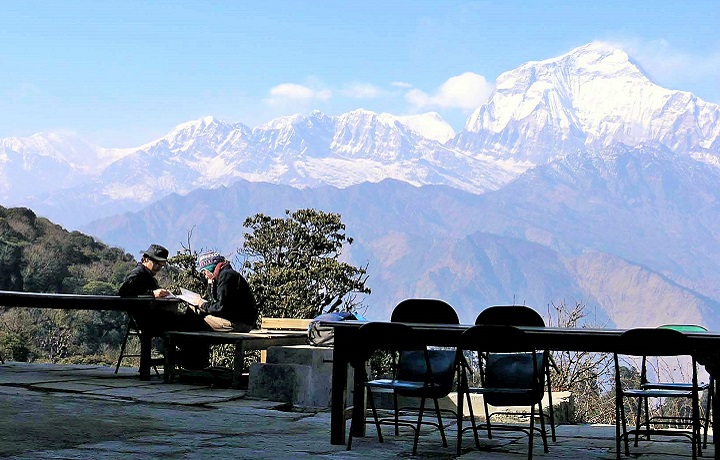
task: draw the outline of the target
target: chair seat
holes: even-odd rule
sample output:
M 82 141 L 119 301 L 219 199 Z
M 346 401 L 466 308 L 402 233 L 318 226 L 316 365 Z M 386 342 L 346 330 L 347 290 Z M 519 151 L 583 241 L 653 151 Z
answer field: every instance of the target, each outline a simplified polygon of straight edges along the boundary
M 676 398 L 680 397 L 691 398 L 693 393 L 691 388 L 686 390 L 680 389 L 659 389 L 652 388 L 648 389 L 629 389 L 623 390 L 623 395 L 633 397 L 649 397 L 653 398 L 672 397 Z
M 644 389 L 656 389 L 679 390 L 684 389 L 688 390 L 692 390 L 692 383 L 676 382 L 663 382 L 661 383 L 647 383 L 640 385 Z M 698 385 L 698 391 L 701 392 L 706 390 L 710 388 L 710 385 L 707 383 L 702 383 Z
M 397 391 L 398 393 L 407 392 L 426 392 L 438 387 L 437 385 L 427 385 L 423 382 L 413 381 L 408 381 L 388 379 L 379 379 L 375 380 L 367 381 L 366 385 L 374 389 L 384 389 Z
M 489 388 L 478 387 L 474 388 L 469 388 L 465 390 L 470 393 L 479 394 L 493 394 L 502 395 L 525 396 L 537 396 L 537 392 L 531 389 L 526 389 L 518 388 L 520 389 L 510 388 Z M 518 405 L 525 405 L 522 403 Z

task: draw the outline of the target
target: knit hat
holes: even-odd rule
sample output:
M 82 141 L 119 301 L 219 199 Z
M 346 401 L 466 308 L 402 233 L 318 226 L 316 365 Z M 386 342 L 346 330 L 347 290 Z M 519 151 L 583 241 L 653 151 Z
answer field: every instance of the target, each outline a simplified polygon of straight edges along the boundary
M 201 254 L 198 258 L 198 262 L 197 266 L 198 270 L 206 270 L 212 272 L 215 268 L 217 264 L 226 260 L 225 257 L 217 252 L 211 251 Z

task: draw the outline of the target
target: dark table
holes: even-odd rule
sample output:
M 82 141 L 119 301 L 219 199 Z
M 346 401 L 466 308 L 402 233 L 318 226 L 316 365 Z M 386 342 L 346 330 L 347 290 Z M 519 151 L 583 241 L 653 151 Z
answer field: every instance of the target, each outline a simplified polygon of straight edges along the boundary
M 334 345 L 331 410 L 331 444 L 345 444 L 346 433 L 345 420 L 345 408 L 348 366 L 353 358 L 354 340 L 354 333 L 364 323 L 357 321 L 328 321 L 321 324 L 334 328 Z M 611 329 L 556 328 L 520 327 L 536 341 L 538 348 L 559 351 L 576 351 L 612 353 L 616 348 L 617 340 L 624 330 Z M 720 385 L 720 332 L 685 332 L 696 351 L 696 358 L 714 378 L 716 396 Z M 408 323 L 411 327 L 422 331 L 428 345 L 441 346 L 457 346 L 461 334 L 471 325 L 424 324 Z M 364 367 L 358 366 L 354 368 L 355 374 L 355 385 L 353 397 L 353 407 L 365 408 L 365 393 L 362 386 Z M 365 410 L 352 410 L 357 432 L 353 436 L 365 436 Z M 713 426 L 720 426 L 720 403 L 717 397 L 713 398 Z M 715 458 L 720 460 L 720 449 L 715 449 Z
M 151 296 L 125 297 L 116 296 L 94 295 L 40 293 L 9 291 L 0 291 L 0 306 L 13 307 L 45 308 L 71 310 L 99 310 L 124 311 L 130 314 L 136 311 L 151 309 L 177 308 L 180 299 L 156 299 Z M 140 380 L 150 380 L 152 336 L 141 333 L 140 338 L 141 346 L 140 369 Z

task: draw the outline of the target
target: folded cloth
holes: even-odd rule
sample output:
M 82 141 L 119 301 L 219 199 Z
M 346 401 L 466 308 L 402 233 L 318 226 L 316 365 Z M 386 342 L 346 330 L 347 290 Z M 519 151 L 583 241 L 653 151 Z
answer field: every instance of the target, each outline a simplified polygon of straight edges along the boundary
M 215 331 L 229 332 L 233 330 L 233 324 L 229 320 L 219 317 L 211 315 L 207 315 L 202 319 Z

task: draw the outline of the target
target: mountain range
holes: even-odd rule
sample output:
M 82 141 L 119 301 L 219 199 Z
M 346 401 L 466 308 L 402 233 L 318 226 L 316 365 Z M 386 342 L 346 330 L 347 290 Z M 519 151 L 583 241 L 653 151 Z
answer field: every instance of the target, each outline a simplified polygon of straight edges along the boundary
M 71 136 L 40 134 L 28 139 L 0 139 L 0 198 L 5 206 L 23 205 L 68 227 L 80 229 L 106 242 L 136 253 L 153 240 L 178 250 L 191 234 L 194 247 L 217 248 L 229 255 L 242 244 L 244 218 L 258 212 L 278 216 L 286 209 L 309 207 L 340 213 L 354 242 L 343 257 L 368 269 L 372 294 L 366 299 L 368 318 L 386 318 L 394 305 L 409 296 L 443 297 L 457 308 L 463 321 L 472 322 L 478 311 L 489 304 L 528 303 L 544 313 L 559 303 L 584 303 L 595 322 L 623 327 L 679 322 L 701 323 L 716 329 L 720 327 L 719 201 L 720 107 L 687 93 L 658 87 L 625 52 L 603 43 L 590 43 L 557 58 L 527 63 L 498 77 L 492 97 L 472 114 L 459 134 L 434 113 L 403 117 L 358 110 L 332 117 L 319 112 L 280 118 L 253 129 L 208 117 L 180 125 L 164 137 L 134 149 L 103 149 Z

